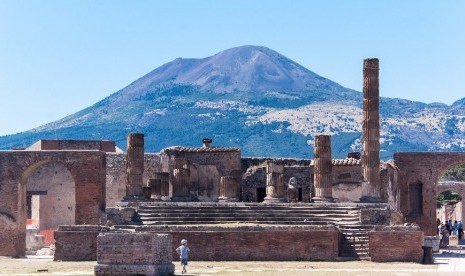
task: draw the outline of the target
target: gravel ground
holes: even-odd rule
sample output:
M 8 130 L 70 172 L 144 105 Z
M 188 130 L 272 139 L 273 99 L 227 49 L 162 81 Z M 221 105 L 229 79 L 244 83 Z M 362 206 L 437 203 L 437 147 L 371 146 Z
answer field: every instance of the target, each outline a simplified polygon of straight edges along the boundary
M 306 275 L 374 275 L 378 276 L 389 275 L 397 275 L 401 276 L 412 275 L 442 275 L 452 272 L 463 272 L 453 275 L 465 275 L 465 250 L 445 250 L 440 253 L 434 255 L 435 259 L 435 264 L 429 265 L 424 265 L 416 263 L 377 263 L 365 261 L 331 262 L 200 262 L 192 261 L 187 268 L 188 273 L 183 275 L 254 275 L 258 276 L 267 275 L 284 275 L 288 273 L 293 276 Z M 93 269 L 97 262 L 54 262 L 50 256 L 31 256 L 27 258 L 16 259 L 12 258 L 0 257 L 0 275 L 93 275 Z M 181 268 L 178 262 L 175 262 L 176 268 L 176 275 L 181 275 Z

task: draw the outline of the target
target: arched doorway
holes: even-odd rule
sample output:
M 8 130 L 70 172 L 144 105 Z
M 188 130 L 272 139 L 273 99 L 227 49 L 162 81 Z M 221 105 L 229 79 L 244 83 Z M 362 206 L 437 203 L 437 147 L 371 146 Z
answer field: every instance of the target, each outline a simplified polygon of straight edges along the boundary
M 59 162 L 40 162 L 29 167 L 23 174 L 22 181 L 26 189 L 26 210 L 27 214 L 26 245 L 27 251 L 32 253 L 44 246 L 48 246 L 54 243 L 53 232 L 58 229 L 58 225 L 73 225 L 76 221 L 76 191 L 75 182 L 71 173 L 65 165 Z

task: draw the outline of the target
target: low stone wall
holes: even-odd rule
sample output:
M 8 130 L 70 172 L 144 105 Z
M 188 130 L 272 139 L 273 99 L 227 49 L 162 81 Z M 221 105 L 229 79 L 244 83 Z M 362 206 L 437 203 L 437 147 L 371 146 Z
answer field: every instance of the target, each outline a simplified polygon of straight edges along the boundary
M 101 233 L 97 238 L 98 243 L 97 256 L 97 264 L 94 269 L 95 275 L 173 275 L 175 268 L 172 262 L 172 242 L 170 234 L 138 233 L 128 233 L 109 232 Z
M 423 254 L 422 248 L 424 235 L 422 231 L 419 231 L 418 227 L 411 228 L 405 227 L 383 227 L 370 232 L 370 256 L 372 261 L 377 262 L 421 262 Z
M 180 246 L 181 239 L 188 239 L 188 246 L 192 250 L 188 259 L 198 261 L 334 261 L 338 255 L 339 233 L 338 228 L 331 226 L 241 226 L 236 227 L 202 226 L 181 226 L 168 228 L 144 226 L 138 227 L 135 231 L 146 231 L 160 233 L 170 233 L 173 238 L 173 248 Z M 173 259 L 178 260 L 179 256 L 173 251 Z
M 104 227 L 95 225 L 77 225 L 73 226 L 59 226 L 59 228 L 54 234 L 56 250 L 55 248 L 54 261 L 95 261 L 97 258 L 97 237 L 102 230 L 108 230 L 108 227 Z

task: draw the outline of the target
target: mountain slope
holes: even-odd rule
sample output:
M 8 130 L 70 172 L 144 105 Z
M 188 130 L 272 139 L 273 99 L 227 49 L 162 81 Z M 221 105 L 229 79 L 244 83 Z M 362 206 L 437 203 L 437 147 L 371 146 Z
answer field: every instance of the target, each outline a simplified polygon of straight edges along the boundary
M 313 154 L 313 137 L 317 134 L 333 134 L 333 157 L 343 158 L 348 151 L 361 149 L 360 137 L 362 113 L 362 98 L 361 93 L 343 87 L 312 72 L 275 51 L 259 46 L 242 46 L 223 51 L 213 56 L 201 59 L 178 59 L 161 66 L 122 89 L 90 107 L 60 120 L 29 131 L 0 138 L 0 148 L 26 146 L 40 139 L 106 139 L 115 140 L 121 148 L 125 147 L 126 134 L 130 132 L 144 132 L 146 139 L 146 151 L 156 151 L 172 145 L 199 146 L 202 137 L 213 137 L 214 145 L 241 147 L 244 156 L 258 156 L 312 158 Z M 465 149 L 465 124 L 463 99 L 450 106 L 442 104 L 427 104 L 400 99 L 381 98 L 382 158 L 388 158 L 396 151 L 461 150 Z

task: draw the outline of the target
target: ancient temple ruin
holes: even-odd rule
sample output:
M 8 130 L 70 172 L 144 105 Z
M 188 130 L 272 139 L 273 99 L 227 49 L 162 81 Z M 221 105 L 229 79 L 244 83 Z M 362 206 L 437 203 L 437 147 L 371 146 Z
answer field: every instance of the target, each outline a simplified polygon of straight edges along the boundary
M 134 133 L 128 134 L 126 154 L 118 149 L 113 141 L 42 140 L 24 150 L 0 151 L 0 256 L 25 256 L 27 248 L 38 247 L 32 241 L 40 243 L 40 233 L 51 233 L 56 247 L 55 260 L 98 260 L 97 253 L 105 255 L 102 246 L 117 239 L 120 247 L 133 240 L 150 240 L 149 246 L 156 247 L 159 241 L 169 241 L 172 246 L 163 245 L 163 252 L 173 255 L 168 258 L 142 257 L 154 262 L 163 259 L 163 266 L 145 266 L 146 271 L 161 269 L 170 270 L 175 247 L 183 237 L 191 240 L 193 245 L 201 249 L 193 256 L 193 260 L 232 261 L 251 260 L 276 261 L 361 259 L 376 261 L 421 261 L 423 237 L 435 235 L 436 198 L 438 178 L 451 166 L 465 162 L 465 153 L 396 153 L 392 161 L 379 160 L 379 63 L 377 59 L 366 59 L 364 63 L 362 158 L 355 154 L 340 160 L 331 158 L 331 137 L 323 134 L 315 136 L 314 160 L 242 157 L 240 148 L 227 148 L 215 145 L 211 139 L 204 139 L 198 147 L 173 146 L 156 153 L 144 153 L 144 134 Z M 95 270 L 124 269 L 115 265 L 121 256 L 115 256 L 114 263 L 99 263 Z M 212 243 L 211 240 L 228 240 L 227 244 Z M 114 233 L 125 233 L 119 241 Z

